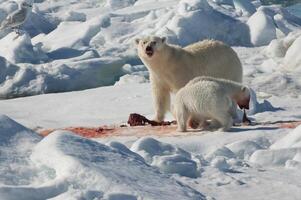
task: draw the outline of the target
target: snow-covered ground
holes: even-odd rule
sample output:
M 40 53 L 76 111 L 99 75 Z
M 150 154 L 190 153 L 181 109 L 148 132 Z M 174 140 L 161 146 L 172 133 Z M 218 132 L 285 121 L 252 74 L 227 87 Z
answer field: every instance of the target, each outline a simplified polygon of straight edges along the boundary
M 82 138 L 66 131 L 57 131 L 43 138 L 33 131 L 21 126 L 18 122 L 32 129 L 51 128 L 74 126 L 98 126 L 102 124 L 119 124 L 126 121 L 129 113 L 136 112 L 152 117 L 152 112 L 150 88 L 148 83 L 140 84 L 133 83 L 125 85 L 113 86 L 68 93 L 51 94 L 0 101 L 0 111 L 13 119 L 1 115 L 0 121 L 1 131 L 0 155 L 1 159 L 0 193 L 1 199 L 116 199 L 120 200 L 129 199 L 175 199 L 210 199 L 241 199 L 241 195 L 246 199 L 299 199 L 301 192 L 300 177 L 301 125 L 294 129 L 281 128 L 273 123 L 279 121 L 301 120 L 301 96 L 296 97 L 268 95 L 258 96 L 257 103 L 252 102 L 252 109 L 254 113 L 249 116 L 258 122 L 272 122 L 253 126 L 233 127 L 230 132 L 191 132 L 180 134 L 149 135 L 141 138 L 137 135 L 99 138 L 94 140 Z
M 23 28 L 24 33 L 20 36 L 9 30 L 0 30 L 0 98 L 6 98 L 42 94 L 0 101 L 0 141 L 0 200 L 70 199 L 89 200 L 196 199 L 256 199 L 299 200 L 301 196 L 301 125 L 293 129 L 283 128 L 279 122 L 301 121 L 301 19 L 292 15 L 285 9 L 275 5 L 261 7 L 259 1 L 237 0 L 137 0 L 88 0 L 46 0 L 36 0 Z M 132 39 L 149 34 L 166 35 L 169 42 L 185 45 L 206 38 L 215 38 L 232 45 L 242 61 L 244 70 L 244 83 L 253 89 L 251 105 L 248 115 L 258 125 L 233 127 L 230 132 L 195 132 L 179 133 L 120 136 L 86 139 L 64 130 L 59 130 L 43 138 L 37 132 L 44 129 L 56 129 L 73 126 L 97 127 L 101 125 L 120 124 L 125 123 L 130 113 L 139 113 L 151 118 L 153 112 L 148 72 L 136 56 Z M 12 1 L 0 0 L 0 21 L 17 8 L 17 4 Z M 73 91 L 64 93 L 43 94 L 42 93 Z

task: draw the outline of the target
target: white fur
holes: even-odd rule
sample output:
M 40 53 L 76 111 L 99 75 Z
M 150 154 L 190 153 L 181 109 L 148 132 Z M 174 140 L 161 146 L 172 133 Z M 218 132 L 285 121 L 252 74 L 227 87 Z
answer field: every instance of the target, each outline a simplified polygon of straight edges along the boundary
M 186 131 L 187 121 L 190 119 L 197 120 L 203 126 L 205 126 L 206 120 L 210 119 L 212 120 L 211 127 L 222 127 L 223 131 L 229 130 L 233 123 L 233 119 L 234 115 L 233 110 L 233 101 L 247 101 L 247 103 L 250 98 L 250 94 L 249 89 L 239 83 L 232 81 L 223 79 L 219 79 L 210 77 L 197 77 L 189 82 L 186 86 L 179 90 L 176 95 L 174 107 L 174 113 L 176 117 L 178 125 L 178 131 Z
M 170 93 L 175 93 L 180 89 L 186 85 L 189 81 L 198 76 L 210 76 L 232 80 L 238 82 L 242 82 L 242 67 L 239 59 L 236 53 L 228 46 L 221 42 L 212 40 L 206 40 L 192 44 L 183 48 L 173 45 L 168 44 L 165 42 L 165 38 L 155 37 L 148 37 L 143 39 L 137 39 L 136 42 L 139 56 L 150 72 L 150 77 L 152 88 L 153 98 L 156 115 L 154 120 L 162 121 L 166 112 L 170 109 Z M 154 54 L 150 57 L 146 54 L 146 46 L 152 46 L 154 50 Z

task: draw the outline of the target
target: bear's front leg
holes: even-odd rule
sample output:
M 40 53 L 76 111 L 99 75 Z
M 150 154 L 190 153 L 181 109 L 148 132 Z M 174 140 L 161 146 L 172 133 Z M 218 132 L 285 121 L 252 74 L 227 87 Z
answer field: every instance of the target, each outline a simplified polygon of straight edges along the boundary
M 165 87 L 161 84 L 157 82 L 152 81 L 152 92 L 153 100 L 155 111 L 155 116 L 154 120 L 158 122 L 162 122 L 164 120 L 165 114 L 169 109 L 170 111 L 170 91 Z

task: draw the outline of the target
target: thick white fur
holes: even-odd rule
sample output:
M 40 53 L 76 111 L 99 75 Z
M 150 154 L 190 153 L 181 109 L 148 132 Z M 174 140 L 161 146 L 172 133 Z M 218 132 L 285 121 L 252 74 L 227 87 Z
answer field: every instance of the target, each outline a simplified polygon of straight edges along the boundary
M 221 42 L 212 40 L 206 40 L 192 44 L 183 48 L 166 43 L 164 38 L 156 37 L 146 37 L 148 38 L 138 39 L 136 41 L 139 57 L 149 70 L 153 96 L 153 100 L 156 114 L 155 116 L 155 120 L 162 121 L 166 112 L 170 109 L 170 93 L 175 93 L 180 89 L 186 85 L 189 81 L 198 76 L 210 76 L 232 80 L 238 82 L 242 82 L 242 68 L 241 63 L 237 55 L 232 48 Z M 150 57 L 146 54 L 146 46 L 152 46 L 154 50 L 154 54 Z
M 209 125 L 213 128 L 221 127 L 225 131 L 230 129 L 233 124 L 233 119 L 234 115 L 232 108 L 233 101 L 242 102 L 249 102 L 250 97 L 250 93 L 248 88 L 239 83 L 232 81 L 223 79 L 219 79 L 210 77 L 197 77 L 192 80 L 184 87 L 180 89 L 176 95 L 174 106 L 174 113 L 176 117 L 178 125 L 178 131 L 186 131 L 187 127 L 186 128 L 188 119 L 198 120 L 201 126 L 205 126 L 206 120 L 211 119 L 212 123 Z

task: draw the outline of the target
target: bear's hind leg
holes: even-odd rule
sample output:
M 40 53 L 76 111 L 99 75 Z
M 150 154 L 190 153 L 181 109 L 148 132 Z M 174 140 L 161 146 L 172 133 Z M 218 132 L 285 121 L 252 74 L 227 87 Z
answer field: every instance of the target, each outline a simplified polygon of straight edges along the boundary
M 216 116 L 216 120 L 219 121 L 220 125 L 221 123 L 221 128 L 218 130 L 224 131 L 228 131 L 233 125 L 233 120 L 231 114 L 227 112 L 221 112 Z

